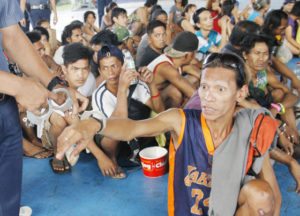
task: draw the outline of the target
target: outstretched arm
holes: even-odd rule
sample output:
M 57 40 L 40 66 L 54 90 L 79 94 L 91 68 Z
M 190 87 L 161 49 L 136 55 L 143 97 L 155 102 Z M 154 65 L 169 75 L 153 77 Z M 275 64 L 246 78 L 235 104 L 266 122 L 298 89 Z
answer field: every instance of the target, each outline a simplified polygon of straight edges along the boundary
M 72 155 L 76 155 L 85 148 L 86 148 L 88 143 L 92 140 L 97 131 L 101 131 L 101 134 L 107 137 L 117 140 L 122 140 L 127 141 L 131 140 L 136 137 L 146 137 L 155 136 L 160 134 L 164 132 L 171 131 L 173 139 L 176 140 L 180 133 L 182 121 L 180 110 L 176 109 L 170 109 L 159 114 L 153 118 L 139 121 L 135 121 L 128 119 L 118 119 L 110 118 L 106 120 L 102 120 L 98 121 L 94 119 L 90 119 L 79 122 L 70 126 L 66 128 L 58 138 L 58 152 L 56 156 L 58 159 L 62 159 L 64 154 L 74 143 L 78 144 Z

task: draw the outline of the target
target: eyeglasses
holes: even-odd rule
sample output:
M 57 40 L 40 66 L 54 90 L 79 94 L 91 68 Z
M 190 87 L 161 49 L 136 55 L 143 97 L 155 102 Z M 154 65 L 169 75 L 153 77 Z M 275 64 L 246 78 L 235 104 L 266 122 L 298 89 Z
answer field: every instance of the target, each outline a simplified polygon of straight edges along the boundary
M 210 53 L 205 59 L 203 63 L 202 69 L 204 69 L 210 67 L 210 66 L 218 61 L 219 62 L 226 67 L 227 67 L 237 72 L 239 76 L 237 77 L 238 83 L 239 84 L 242 86 L 246 78 L 245 77 L 244 61 L 240 57 L 235 54 L 227 53 Z

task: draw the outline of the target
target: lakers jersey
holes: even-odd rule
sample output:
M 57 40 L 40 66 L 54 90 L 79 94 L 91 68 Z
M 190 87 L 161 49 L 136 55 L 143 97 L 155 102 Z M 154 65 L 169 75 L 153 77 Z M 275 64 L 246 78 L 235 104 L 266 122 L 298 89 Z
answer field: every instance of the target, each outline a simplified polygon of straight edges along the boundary
M 212 154 L 213 156 L 214 148 L 213 143 L 207 126 L 204 118 L 201 118 L 201 110 L 181 110 L 183 121 L 181 132 L 178 142 L 178 148 L 175 150 L 172 142 L 170 146 L 170 158 L 169 189 L 168 206 L 169 216 L 207 215 L 209 207 L 209 199 L 211 188 L 211 186 Z

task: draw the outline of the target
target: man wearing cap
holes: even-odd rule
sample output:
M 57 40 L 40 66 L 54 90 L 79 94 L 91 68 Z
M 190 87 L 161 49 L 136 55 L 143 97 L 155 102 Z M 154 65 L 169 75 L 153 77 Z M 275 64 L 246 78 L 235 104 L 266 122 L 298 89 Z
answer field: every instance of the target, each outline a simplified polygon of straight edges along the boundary
M 122 51 L 115 46 L 109 45 L 101 48 L 98 53 L 99 70 L 104 79 L 105 79 L 94 92 L 92 98 L 92 105 L 94 113 L 94 117 L 100 119 L 104 117 L 108 118 L 111 116 L 123 118 L 142 119 L 149 118 L 151 110 L 153 110 L 158 113 L 164 110 L 158 90 L 153 82 L 152 73 L 145 68 L 139 72 L 141 73 L 140 79 L 137 84 L 131 85 L 129 84 L 140 75 L 135 71 L 131 70 L 127 70 L 123 67 L 124 59 Z M 92 142 L 88 147 L 98 160 L 99 168 L 104 176 L 110 176 L 114 178 L 124 178 L 125 174 L 119 167 L 116 160 L 117 150 L 120 141 L 101 137 L 99 143 L 104 152 Z M 140 143 L 143 145 L 142 141 L 144 142 L 147 140 L 143 139 Z
M 200 74 L 196 70 L 190 71 L 184 71 L 190 74 L 185 77 L 182 76 L 182 67 L 191 63 L 195 55 L 195 51 L 197 50 L 198 46 L 198 39 L 194 34 L 190 32 L 185 31 L 178 34 L 175 38 L 172 44 L 165 49 L 165 53 L 161 55 L 152 61 L 147 67 L 147 68 L 153 72 L 154 76 L 154 81 L 161 94 L 161 96 L 166 108 L 176 107 L 180 107 L 184 104 L 185 98 L 190 98 L 196 90 L 196 86 L 192 86 L 195 81 L 199 81 Z

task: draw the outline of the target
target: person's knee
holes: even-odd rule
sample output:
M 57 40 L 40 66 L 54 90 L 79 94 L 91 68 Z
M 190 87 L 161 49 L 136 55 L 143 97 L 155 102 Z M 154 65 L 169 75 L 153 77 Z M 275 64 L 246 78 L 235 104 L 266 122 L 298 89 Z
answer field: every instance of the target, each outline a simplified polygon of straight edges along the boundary
M 270 186 L 267 182 L 263 180 L 259 180 L 255 179 L 250 181 L 242 187 L 240 194 L 238 204 L 239 202 L 239 206 L 244 205 L 246 202 L 248 209 L 249 207 L 248 211 L 253 213 L 251 214 L 255 215 L 273 215 L 274 210 L 275 206 L 275 199 L 274 194 L 271 187 Z
M 173 90 L 170 90 L 168 95 L 167 96 L 164 101 L 166 109 L 167 108 L 180 107 L 182 105 L 183 97 L 182 93 L 176 88 L 175 87 L 171 89 Z
M 56 114 L 55 114 L 51 116 L 50 119 L 50 123 L 53 127 L 63 129 L 67 126 L 67 122 L 64 119 L 64 118 Z

